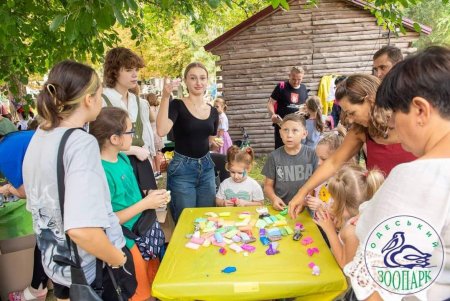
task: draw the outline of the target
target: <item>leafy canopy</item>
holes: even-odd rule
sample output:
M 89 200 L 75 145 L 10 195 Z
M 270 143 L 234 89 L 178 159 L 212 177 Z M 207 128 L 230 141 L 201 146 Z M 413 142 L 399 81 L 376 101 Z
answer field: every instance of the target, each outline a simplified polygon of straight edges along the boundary
M 95 63 L 101 62 L 106 49 L 116 46 L 119 41 L 118 27 L 126 30 L 131 40 L 136 41 L 137 46 L 146 41 L 155 41 L 155 50 L 161 49 L 160 45 L 173 43 L 174 50 L 184 52 L 184 48 L 177 44 L 177 39 L 191 43 L 190 49 L 201 46 L 187 36 L 191 33 L 209 33 L 197 38 L 199 42 L 204 38 L 210 38 L 210 33 L 214 32 L 214 27 L 218 26 L 220 31 L 224 31 L 228 25 L 236 24 L 266 5 L 281 6 L 284 10 L 289 8 L 288 0 L 111 0 L 2 0 L 0 4 L 0 64 L 0 83 L 6 82 L 13 94 L 20 94 L 19 87 L 28 83 L 31 74 L 45 74 L 52 65 L 59 61 L 67 58 Z M 425 0 L 369 0 L 371 7 L 380 24 L 392 28 L 399 27 L 402 31 L 401 18 L 406 8 L 412 7 Z M 166 33 L 187 29 L 180 34 L 176 32 L 176 39 L 171 39 Z M 179 62 L 186 60 L 186 56 L 181 52 Z M 225 16 L 233 21 L 228 24 L 226 20 L 220 20 Z M 309 5 L 315 5 L 318 0 L 310 0 Z M 435 0 L 447 5 L 449 0 Z M 175 69 L 181 68 L 179 63 Z M 234 12 L 240 12 L 234 17 Z

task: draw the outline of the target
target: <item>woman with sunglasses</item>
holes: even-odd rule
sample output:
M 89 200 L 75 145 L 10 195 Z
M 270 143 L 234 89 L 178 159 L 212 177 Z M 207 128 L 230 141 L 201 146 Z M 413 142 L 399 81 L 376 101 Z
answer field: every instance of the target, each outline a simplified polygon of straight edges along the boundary
M 351 127 L 346 136 L 342 144 L 331 157 L 326 160 L 312 175 L 309 179 L 299 190 L 289 204 L 289 212 L 292 218 L 295 218 L 303 209 L 305 205 L 305 198 L 309 192 L 313 190 L 332 176 L 347 162 L 358 153 L 365 143 L 367 147 L 367 158 L 366 165 L 367 169 L 379 168 L 387 177 L 392 168 L 402 163 L 413 161 L 416 157 L 402 148 L 395 130 L 389 129 L 388 122 L 392 112 L 387 109 L 382 109 L 375 106 L 375 97 L 380 84 L 380 80 L 374 76 L 362 74 L 356 74 L 350 76 L 338 85 L 335 92 L 336 99 L 341 107 L 345 121 L 351 125 Z

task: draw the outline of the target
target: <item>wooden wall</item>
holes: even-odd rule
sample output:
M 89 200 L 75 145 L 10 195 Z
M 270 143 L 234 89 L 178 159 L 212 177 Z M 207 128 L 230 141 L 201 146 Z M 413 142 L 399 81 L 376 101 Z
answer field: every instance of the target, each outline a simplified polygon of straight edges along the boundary
M 287 80 L 290 68 L 296 65 L 304 66 L 305 72 L 303 83 L 311 90 L 310 95 L 316 95 L 321 77 L 328 74 L 372 73 L 372 55 L 381 47 L 388 44 L 388 31 L 377 26 L 375 18 L 370 13 L 343 0 L 320 0 L 319 7 L 311 9 L 304 6 L 304 1 L 290 1 L 290 11 L 279 10 L 266 17 L 215 48 L 211 52 L 221 57 L 217 64 L 220 68 L 218 75 L 221 79 L 223 95 L 228 105 L 227 115 L 230 123 L 230 134 L 233 140 L 242 139 L 240 127 L 244 126 L 249 134 L 252 146 L 259 155 L 272 151 L 274 147 L 273 130 L 266 107 L 268 98 L 278 82 Z M 390 44 L 401 48 L 405 55 L 414 51 L 410 44 L 419 37 L 418 33 L 410 31 L 404 36 L 390 39 Z

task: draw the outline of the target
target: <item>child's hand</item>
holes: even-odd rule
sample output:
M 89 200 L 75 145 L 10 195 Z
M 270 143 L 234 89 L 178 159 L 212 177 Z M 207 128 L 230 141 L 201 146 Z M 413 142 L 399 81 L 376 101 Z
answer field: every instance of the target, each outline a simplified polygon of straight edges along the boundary
M 315 212 L 315 217 L 313 220 L 316 224 L 320 226 L 326 233 L 336 232 L 336 230 L 335 225 L 329 212 L 320 208 Z
M 11 186 L 11 184 L 7 184 L 5 185 L 0 187 L 0 194 L 4 194 L 2 195 L 6 196 L 10 195 L 10 191 L 9 190 Z
M 235 203 L 231 200 L 224 200 L 224 206 L 227 207 L 231 207 L 235 206 Z
M 275 197 L 272 202 L 272 205 L 274 209 L 280 211 L 284 210 L 287 206 L 284 202 L 283 200 L 278 197 Z
M 311 210 L 316 211 L 320 208 L 323 208 L 323 203 L 319 198 L 311 196 L 307 196 L 306 201 L 307 206 L 311 209 Z
M 154 190 L 150 191 L 148 195 L 143 199 L 141 201 L 144 205 L 145 209 L 154 209 L 158 208 L 163 207 L 168 204 L 169 197 L 166 190 L 164 189 L 160 189 L 162 190 Z
M 241 207 L 247 206 L 251 206 L 252 204 L 252 202 L 251 201 L 247 201 L 242 199 L 237 199 L 236 206 Z

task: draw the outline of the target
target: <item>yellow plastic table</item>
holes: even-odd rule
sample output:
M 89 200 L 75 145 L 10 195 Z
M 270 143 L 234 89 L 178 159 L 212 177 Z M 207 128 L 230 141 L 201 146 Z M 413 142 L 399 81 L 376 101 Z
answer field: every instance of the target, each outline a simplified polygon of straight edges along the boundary
M 231 212 L 231 216 L 223 219 L 239 221 L 238 214 L 248 210 L 252 215 L 252 220 L 259 218 L 255 207 L 246 207 L 216 208 L 188 208 L 183 211 L 176 227 L 164 258 L 160 266 L 152 287 L 153 296 L 163 300 L 265 300 L 277 298 L 290 298 L 297 297 L 297 300 L 332 300 L 346 290 L 347 286 L 346 279 L 322 237 L 318 229 L 307 212 L 303 212 L 294 222 L 286 215 L 289 226 L 293 229 L 296 222 L 300 222 L 306 227 L 302 237 L 311 236 L 314 241 L 310 246 L 304 246 L 298 241 L 293 241 L 292 235 L 284 236 L 279 242 L 279 254 L 269 256 L 264 253 L 268 247 L 261 244 L 259 240 L 259 231 L 255 226 L 252 231 L 257 241 L 251 244 L 256 247 L 255 253 L 250 253 L 247 257 L 226 247 L 227 251 L 225 255 L 220 254 L 218 246 L 200 247 L 197 251 L 184 247 L 188 241 L 186 234 L 192 233 L 194 228 L 194 220 L 199 217 L 205 217 L 205 212 Z M 312 270 L 307 266 L 311 261 L 320 267 L 321 272 L 319 276 L 312 275 Z M 319 248 L 319 253 L 309 257 L 306 251 L 308 247 L 315 247 Z M 236 267 L 236 272 L 228 274 L 221 272 L 227 265 Z M 270 213 L 274 215 L 278 213 L 270 208 Z

